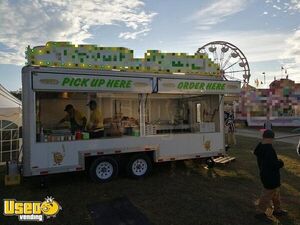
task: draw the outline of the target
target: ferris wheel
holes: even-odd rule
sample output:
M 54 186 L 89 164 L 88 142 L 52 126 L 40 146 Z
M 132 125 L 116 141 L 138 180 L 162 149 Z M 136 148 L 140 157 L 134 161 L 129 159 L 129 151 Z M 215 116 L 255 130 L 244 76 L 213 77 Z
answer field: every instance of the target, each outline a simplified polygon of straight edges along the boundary
M 226 80 L 237 80 L 242 82 L 242 84 L 248 84 L 250 77 L 250 68 L 247 60 L 245 56 L 241 50 L 237 47 L 229 42 L 223 41 L 214 41 L 206 44 L 198 49 L 197 53 L 204 53 L 208 54 L 209 58 L 219 65 L 222 77 Z

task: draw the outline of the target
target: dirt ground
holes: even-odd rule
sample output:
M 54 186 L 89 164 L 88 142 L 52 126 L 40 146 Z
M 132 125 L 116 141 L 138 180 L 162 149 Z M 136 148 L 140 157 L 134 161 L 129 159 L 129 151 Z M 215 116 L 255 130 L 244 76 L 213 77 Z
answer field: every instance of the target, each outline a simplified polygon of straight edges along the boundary
M 245 225 L 264 224 L 254 218 L 255 210 L 254 204 L 260 194 L 261 186 L 258 176 L 258 171 L 255 158 L 251 151 L 259 141 L 254 138 L 238 137 L 238 144 L 229 150 L 229 155 L 236 157 L 236 161 L 225 165 L 218 165 L 212 169 L 207 169 L 201 161 L 194 160 L 165 163 L 155 165 L 151 176 L 141 180 L 133 180 L 121 175 L 112 182 L 104 184 L 98 184 L 91 181 L 85 172 L 54 175 L 48 178 L 48 187 L 43 189 L 39 188 L 39 178 L 26 178 L 20 186 L 5 187 L 3 183 L 4 177 L 4 168 L 1 168 L 0 177 L 0 195 L 2 199 L 32 200 L 41 201 L 47 196 L 52 196 L 59 202 L 62 208 L 56 218 L 45 219 L 44 224 L 78 224 L 82 225 L 93 224 L 87 210 L 87 204 L 109 200 L 125 196 L 143 213 L 147 216 L 151 223 L 155 225 L 219 225 L 223 224 L 238 225 Z M 300 158 L 296 153 L 294 144 L 276 143 L 275 147 L 279 157 L 285 161 L 285 167 L 282 171 L 282 206 L 289 211 L 289 216 L 276 222 L 288 225 L 300 225 Z M 4 217 L 1 212 L 0 224 L 30 224 L 25 222 L 19 223 L 16 217 Z M 1 203 L 1 210 L 3 213 L 3 203 Z

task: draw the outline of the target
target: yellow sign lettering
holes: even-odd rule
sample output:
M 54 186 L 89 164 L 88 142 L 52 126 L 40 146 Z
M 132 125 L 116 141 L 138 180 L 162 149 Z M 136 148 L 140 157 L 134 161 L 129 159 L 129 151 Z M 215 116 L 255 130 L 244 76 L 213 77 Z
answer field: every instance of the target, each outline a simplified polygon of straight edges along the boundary
M 22 221 L 43 221 L 44 216 L 47 216 L 47 218 L 51 217 L 55 217 L 56 214 L 62 209 L 58 202 L 57 202 L 51 197 L 46 197 L 44 202 L 36 201 L 17 201 L 14 199 L 4 199 L 4 210 L 3 214 L 6 216 L 18 216 L 19 220 Z
M 14 207 L 15 201 L 13 200 L 4 200 L 4 215 L 14 215 Z
M 23 207 L 24 213 L 25 214 L 32 214 L 32 203 L 28 202 L 24 203 Z
M 20 215 L 24 214 L 23 211 L 23 203 L 21 202 L 16 202 L 15 205 L 15 213 L 16 215 Z
M 31 214 L 41 214 L 41 206 L 40 208 L 41 204 L 40 202 L 33 202 L 32 212 L 34 212 Z

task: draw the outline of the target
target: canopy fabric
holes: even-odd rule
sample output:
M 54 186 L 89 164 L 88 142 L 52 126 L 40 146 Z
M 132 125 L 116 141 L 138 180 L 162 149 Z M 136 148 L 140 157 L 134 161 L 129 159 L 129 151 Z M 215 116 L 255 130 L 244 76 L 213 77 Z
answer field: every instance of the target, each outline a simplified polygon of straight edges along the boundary
M 19 126 L 21 126 L 22 122 L 22 104 L 20 100 L 15 97 L 6 89 L 0 84 L 0 120 L 7 120 L 12 122 L 18 125 Z

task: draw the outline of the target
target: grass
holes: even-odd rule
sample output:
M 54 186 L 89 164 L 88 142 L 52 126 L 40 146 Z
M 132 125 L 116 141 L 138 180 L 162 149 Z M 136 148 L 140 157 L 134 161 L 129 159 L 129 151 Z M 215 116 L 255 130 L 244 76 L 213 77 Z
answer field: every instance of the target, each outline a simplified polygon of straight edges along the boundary
M 193 160 L 158 164 L 154 166 L 154 170 L 151 176 L 142 180 L 131 180 L 124 175 L 107 184 L 97 184 L 90 181 L 85 172 L 60 174 L 54 176 L 50 176 L 48 180 L 49 184 L 48 188 L 39 189 L 39 178 L 25 179 L 20 186 L 6 187 L 1 182 L 0 189 L 1 198 L 14 198 L 18 200 L 42 200 L 47 196 L 53 196 L 61 205 L 63 209 L 55 218 L 46 219 L 43 224 L 78 224 L 82 225 L 93 224 L 87 210 L 87 204 L 114 199 L 125 196 L 148 217 L 151 222 L 156 225 L 217 225 L 221 224 L 244 225 L 264 224 L 254 218 L 255 210 L 254 203 L 259 196 L 261 189 L 256 161 L 252 151 L 258 141 L 254 138 L 238 137 L 238 144 L 229 151 L 230 155 L 237 157 L 236 161 L 226 165 L 219 165 L 212 169 L 206 169 L 204 164 Z M 285 161 L 285 167 L 282 171 L 282 206 L 289 211 L 289 217 L 280 220 L 280 224 L 291 225 L 300 225 L 300 157 L 296 156 L 295 146 L 279 142 L 275 144 L 279 157 Z M 0 224 L 19 224 L 16 217 L 11 218 L 3 217 L 1 212 Z M 0 174 L 0 179 L 3 180 L 4 174 L 3 168 Z
M 300 128 L 298 127 L 285 127 L 279 126 L 281 127 L 273 126 L 272 129 L 275 133 L 278 132 L 282 132 L 290 134 L 295 134 L 300 133 Z M 256 126 L 252 126 L 250 127 L 242 127 L 244 128 L 252 130 L 258 130 L 263 128 L 263 126 L 258 127 Z

